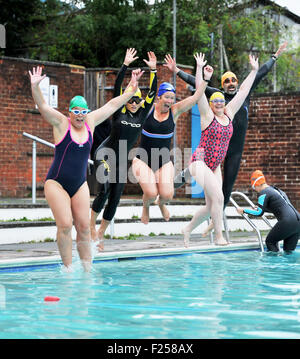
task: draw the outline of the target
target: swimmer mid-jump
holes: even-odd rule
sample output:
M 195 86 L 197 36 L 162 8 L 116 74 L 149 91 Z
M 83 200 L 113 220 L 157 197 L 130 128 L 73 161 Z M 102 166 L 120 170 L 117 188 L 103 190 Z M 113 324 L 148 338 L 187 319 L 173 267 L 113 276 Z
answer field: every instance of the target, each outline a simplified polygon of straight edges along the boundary
M 46 75 L 42 75 L 42 67 L 38 67 L 29 72 L 33 98 L 43 118 L 53 126 L 53 133 L 55 145 L 55 155 L 44 185 L 45 196 L 55 218 L 57 229 L 57 243 L 64 266 L 69 269 L 72 263 L 72 238 L 71 233 L 73 221 L 77 232 L 76 240 L 78 253 L 85 271 L 90 271 L 92 261 L 89 220 L 90 198 L 89 190 L 86 180 L 87 165 L 92 143 L 92 134 L 96 125 L 104 121 L 123 105 L 133 96 L 137 89 L 139 78 L 133 73 L 131 81 L 126 92 L 121 96 L 114 98 L 102 107 L 90 113 L 86 100 L 81 96 L 75 96 L 70 102 L 68 117 L 53 108 L 46 103 L 40 89 L 39 85 Z
M 191 109 L 197 102 L 204 92 L 207 83 L 203 81 L 195 93 L 185 99 L 175 103 L 175 89 L 170 83 L 164 82 L 159 86 L 158 95 L 158 100 L 154 105 L 143 126 L 140 145 L 138 149 L 137 154 L 132 163 L 133 174 L 141 186 L 143 193 L 143 209 L 141 218 L 141 222 L 145 224 L 149 223 L 149 208 L 150 204 L 157 200 L 157 203 L 164 219 L 168 222 L 170 215 L 166 203 L 173 198 L 174 190 L 173 180 L 174 176 L 174 167 L 170 155 L 170 151 L 171 141 L 174 134 L 174 127 L 177 120 L 182 113 Z
M 263 171 L 257 170 L 251 174 L 251 187 L 259 194 L 258 201 L 258 205 L 256 209 L 244 209 L 238 206 L 237 211 L 240 214 L 246 213 L 255 216 L 262 216 L 266 212 L 273 213 L 277 220 L 278 221 L 266 237 L 266 244 L 268 251 L 275 252 L 279 252 L 279 241 L 283 241 L 283 250 L 287 253 L 294 251 L 297 245 L 300 235 L 300 214 L 291 203 L 285 192 L 274 186 L 271 186 L 267 184 Z
M 215 244 L 220 245 L 226 245 L 227 241 L 223 238 L 222 229 L 222 225 L 224 198 L 222 191 L 222 183 L 221 164 L 225 157 L 233 130 L 232 120 L 245 100 L 254 81 L 258 68 L 258 60 L 253 56 L 249 55 L 249 61 L 252 69 L 247 77 L 242 84 L 239 91 L 235 97 L 226 105 L 224 95 L 219 92 L 215 92 L 210 98 L 209 102 L 204 94 L 198 102 L 198 106 L 200 114 L 202 135 L 198 146 L 193 154 L 188 168 L 190 173 L 204 190 L 206 204 L 197 211 L 190 222 L 182 231 L 184 235 L 184 245 L 188 247 L 191 232 L 202 222 L 211 216 L 215 231 Z M 202 81 L 202 69 L 207 61 L 203 62 L 203 56 L 196 54 L 195 58 L 197 62 L 196 89 Z M 209 66 L 205 66 L 204 71 L 204 80 L 209 81 L 214 70 Z
M 105 231 L 114 216 L 127 180 L 127 172 L 128 153 L 133 147 L 141 133 L 143 124 L 153 104 L 155 97 L 157 88 L 156 65 L 157 60 L 154 52 L 148 52 L 148 60 L 143 60 L 150 69 L 150 89 L 144 101 L 140 89 L 138 89 L 132 98 L 122 107 L 114 113 L 112 121 L 112 128 L 111 133 L 107 139 L 96 149 L 94 161 L 96 165 L 96 176 L 100 183 L 100 189 L 92 205 L 90 226 L 93 240 L 99 240 L 98 250 L 103 250 L 104 244 L 103 245 Z M 136 57 L 137 51 L 133 48 L 129 48 L 126 52 L 124 62 L 116 78 L 114 89 L 114 97 L 119 96 L 122 92 L 122 84 L 127 69 L 130 64 L 139 57 Z M 104 211 L 99 230 L 96 233 L 96 219 L 103 208 L 107 199 L 109 199 Z M 125 140 L 126 148 L 121 147 Z M 113 156 L 109 155 L 112 151 Z

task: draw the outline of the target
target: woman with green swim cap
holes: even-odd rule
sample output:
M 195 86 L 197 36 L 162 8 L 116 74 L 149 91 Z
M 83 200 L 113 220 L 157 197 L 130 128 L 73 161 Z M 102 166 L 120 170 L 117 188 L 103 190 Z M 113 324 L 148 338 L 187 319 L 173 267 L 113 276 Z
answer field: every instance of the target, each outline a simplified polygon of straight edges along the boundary
M 66 270 L 70 270 L 72 262 L 72 238 L 71 234 L 73 222 L 77 233 L 76 240 L 78 253 L 85 271 L 89 271 L 92 263 L 90 230 L 89 221 L 90 197 L 89 189 L 86 180 L 86 173 L 89 156 L 92 144 L 92 134 L 96 126 L 107 119 L 133 96 L 137 89 L 140 75 L 133 73 L 129 84 L 124 94 L 114 98 L 100 108 L 91 112 L 88 108 L 86 101 L 82 96 L 75 96 L 70 102 L 68 117 L 48 105 L 45 101 L 38 84 L 47 76 L 42 74 L 42 67 L 37 66 L 31 74 L 29 70 L 33 98 L 43 118 L 53 126 L 53 133 L 55 145 L 55 156 L 44 185 L 45 196 L 54 216 L 57 227 L 57 242 L 62 261 Z

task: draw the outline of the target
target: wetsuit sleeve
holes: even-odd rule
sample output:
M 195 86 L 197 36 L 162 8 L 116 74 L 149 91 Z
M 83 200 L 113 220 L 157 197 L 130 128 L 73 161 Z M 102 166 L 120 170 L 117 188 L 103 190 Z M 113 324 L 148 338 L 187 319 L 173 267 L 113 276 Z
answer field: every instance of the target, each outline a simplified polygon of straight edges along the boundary
M 157 90 L 157 76 L 156 71 L 151 71 L 150 74 L 150 89 L 147 95 L 143 104 L 143 113 L 146 114 L 149 112 L 154 102 Z M 145 116 L 142 117 L 145 119 Z
M 190 85 L 194 87 L 195 87 L 195 76 L 188 74 L 181 70 L 176 74 L 181 78 L 181 79 Z
M 249 93 L 248 97 L 252 91 L 257 87 L 260 82 L 267 74 L 269 72 L 273 66 L 275 62 L 275 59 L 271 57 L 269 60 L 260 67 L 256 75 L 255 79 Z
M 223 92 L 219 89 L 215 88 L 208 86 L 207 85 L 205 92 L 206 97 L 209 99 L 213 93 L 218 92 Z
M 268 195 L 264 194 L 260 196 L 259 195 L 258 201 L 258 205 L 256 209 L 246 209 L 245 208 L 244 213 L 249 214 L 256 216 L 262 216 L 265 211 L 267 199 L 266 200 L 266 196 Z
M 126 71 L 128 67 L 124 64 L 123 64 L 118 73 L 115 81 L 113 97 L 116 97 L 121 95 L 122 93 L 122 83 L 124 79 Z

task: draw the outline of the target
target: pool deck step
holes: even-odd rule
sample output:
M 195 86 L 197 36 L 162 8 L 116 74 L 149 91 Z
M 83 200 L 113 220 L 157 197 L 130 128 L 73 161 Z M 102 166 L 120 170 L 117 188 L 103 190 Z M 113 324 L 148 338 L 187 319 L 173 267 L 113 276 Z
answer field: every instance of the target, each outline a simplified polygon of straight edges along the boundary
M 107 229 L 106 234 L 116 238 L 132 236 L 142 236 L 177 235 L 192 217 L 199 207 L 201 202 L 192 200 L 180 201 L 172 201 L 168 206 L 171 216 L 168 222 L 164 221 L 158 206 L 150 206 L 150 222 L 145 226 L 140 220 L 142 209 L 142 202 L 139 200 L 121 200 L 121 204 L 118 208 L 115 216 L 114 223 Z M 0 243 L 4 244 L 36 242 L 48 240 L 54 240 L 56 237 L 56 228 L 52 213 L 45 201 L 36 206 L 26 203 L 16 203 L 16 208 L 11 202 L 8 206 L 0 206 Z M 253 232 L 252 228 L 242 217 L 238 215 L 234 207 L 228 206 L 226 211 L 228 226 L 231 232 L 237 231 L 244 232 L 248 231 Z M 265 223 L 258 218 L 253 221 L 260 230 L 267 230 L 269 229 Z M 199 236 L 207 226 L 207 222 L 205 222 L 195 229 L 194 234 Z M 72 238 L 76 237 L 75 227 L 72 228 Z M 98 225 L 103 214 L 100 213 L 97 223 Z

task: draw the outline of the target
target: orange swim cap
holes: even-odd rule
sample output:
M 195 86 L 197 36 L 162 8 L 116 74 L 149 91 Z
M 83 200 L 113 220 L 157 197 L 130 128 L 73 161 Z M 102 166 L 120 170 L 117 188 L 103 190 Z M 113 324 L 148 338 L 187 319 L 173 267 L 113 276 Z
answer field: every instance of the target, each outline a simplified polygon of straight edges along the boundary
M 223 87 L 224 81 L 228 78 L 235 78 L 238 83 L 238 79 L 237 77 L 233 72 L 229 71 L 228 71 L 224 73 L 221 78 L 221 85 L 223 89 Z
M 257 186 L 267 183 L 266 182 L 265 177 L 262 171 L 258 170 L 257 170 L 253 172 L 251 176 L 251 185 L 254 190 L 256 185 Z

